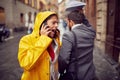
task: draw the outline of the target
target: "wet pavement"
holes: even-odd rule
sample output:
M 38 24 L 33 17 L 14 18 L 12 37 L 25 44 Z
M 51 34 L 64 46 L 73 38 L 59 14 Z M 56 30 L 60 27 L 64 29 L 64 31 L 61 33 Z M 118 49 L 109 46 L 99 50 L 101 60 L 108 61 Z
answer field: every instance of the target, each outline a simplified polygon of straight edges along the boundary
M 118 63 L 116 63 L 112 61 L 113 62 L 111 63 L 115 63 L 113 64 L 110 63 L 111 61 L 108 61 L 111 59 L 105 55 L 104 54 L 106 53 L 102 53 L 98 47 L 95 47 L 94 52 L 94 62 L 96 69 L 96 74 L 99 80 L 120 80 L 119 74 L 118 73 L 115 68 L 116 68 L 117 64 Z
M 0 80 L 20 80 L 21 75 L 23 71 L 20 67 L 17 59 L 18 45 L 19 41 L 22 36 L 26 34 L 27 33 L 21 32 L 19 33 L 14 33 L 14 38 L 11 39 L 6 41 L 7 42 L 0 43 Z M 96 69 L 96 74 L 99 80 L 120 80 L 118 73 L 115 68 L 115 66 L 110 64 L 108 60 L 107 61 L 106 57 L 104 57 L 103 53 L 101 53 L 100 49 L 96 47 L 95 46 L 94 53 L 94 61 Z
M 14 38 L 12 38 L 2 43 L 0 43 L 0 80 L 20 80 L 21 74 L 22 74 L 22 70 L 19 66 L 19 64 L 17 58 L 18 47 L 18 43 L 22 35 L 23 37 L 24 33 L 20 32 L 22 33 L 14 33 L 14 35 L 12 37 L 14 36 Z

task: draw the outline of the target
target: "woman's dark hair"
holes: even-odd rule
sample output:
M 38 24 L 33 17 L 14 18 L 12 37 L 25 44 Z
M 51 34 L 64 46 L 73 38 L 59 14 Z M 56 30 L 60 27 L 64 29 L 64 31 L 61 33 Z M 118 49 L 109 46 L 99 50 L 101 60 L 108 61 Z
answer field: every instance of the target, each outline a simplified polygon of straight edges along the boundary
M 42 22 L 41 26 L 40 24 L 40 30 L 41 28 L 44 23 L 48 23 L 47 22 L 52 16 L 56 16 L 58 18 L 57 14 L 53 14 L 49 16 Z
M 72 20 L 75 24 L 79 24 L 83 22 L 84 16 L 84 14 L 77 10 L 74 11 L 70 12 L 67 14 L 67 16 L 68 20 Z

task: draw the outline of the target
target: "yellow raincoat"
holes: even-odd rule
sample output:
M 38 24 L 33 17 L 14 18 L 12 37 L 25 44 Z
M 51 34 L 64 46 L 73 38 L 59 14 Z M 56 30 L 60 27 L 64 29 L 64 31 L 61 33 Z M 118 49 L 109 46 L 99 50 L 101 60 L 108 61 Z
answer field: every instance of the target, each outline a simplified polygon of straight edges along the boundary
M 44 11 L 46 12 L 40 12 L 36 17 L 36 19 L 34 27 L 32 34 L 27 35 L 23 37 L 20 41 L 19 45 L 18 58 L 20 66 L 24 69 L 24 72 L 23 72 L 21 80 L 50 80 L 50 58 L 49 54 L 47 50 L 47 48 L 50 44 L 52 41 L 52 39 L 47 36 L 43 35 L 40 36 L 39 34 L 39 30 L 40 26 L 45 19 L 52 14 L 56 14 L 56 13 L 48 11 Z M 56 40 L 58 43 L 58 45 L 60 45 L 59 40 L 57 37 Z M 55 65 L 55 70 L 57 70 L 57 61 Z

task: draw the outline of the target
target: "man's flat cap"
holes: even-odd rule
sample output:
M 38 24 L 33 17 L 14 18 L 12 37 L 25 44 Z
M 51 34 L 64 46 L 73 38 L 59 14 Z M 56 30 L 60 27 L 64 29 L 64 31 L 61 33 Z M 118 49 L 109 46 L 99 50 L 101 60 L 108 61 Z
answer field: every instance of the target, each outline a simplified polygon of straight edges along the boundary
M 82 8 L 86 5 L 86 3 L 75 0 L 70 0 L 70 1 L 66 3 L 66 8 L 67 12 L 69 9 L 70 11 L 75 9 Z

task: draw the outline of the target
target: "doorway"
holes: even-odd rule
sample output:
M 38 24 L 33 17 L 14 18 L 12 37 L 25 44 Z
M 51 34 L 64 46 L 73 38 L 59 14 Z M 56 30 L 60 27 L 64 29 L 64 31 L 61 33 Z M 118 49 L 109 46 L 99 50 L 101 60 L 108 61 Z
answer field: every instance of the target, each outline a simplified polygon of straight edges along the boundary
M 120 48 L 120 0 L 108 0 L 108 4 L 107 19 L 107 26 L 106 41 L 106 52 L 111 58 L 117 62 L 119 62 L 119 58 Z

